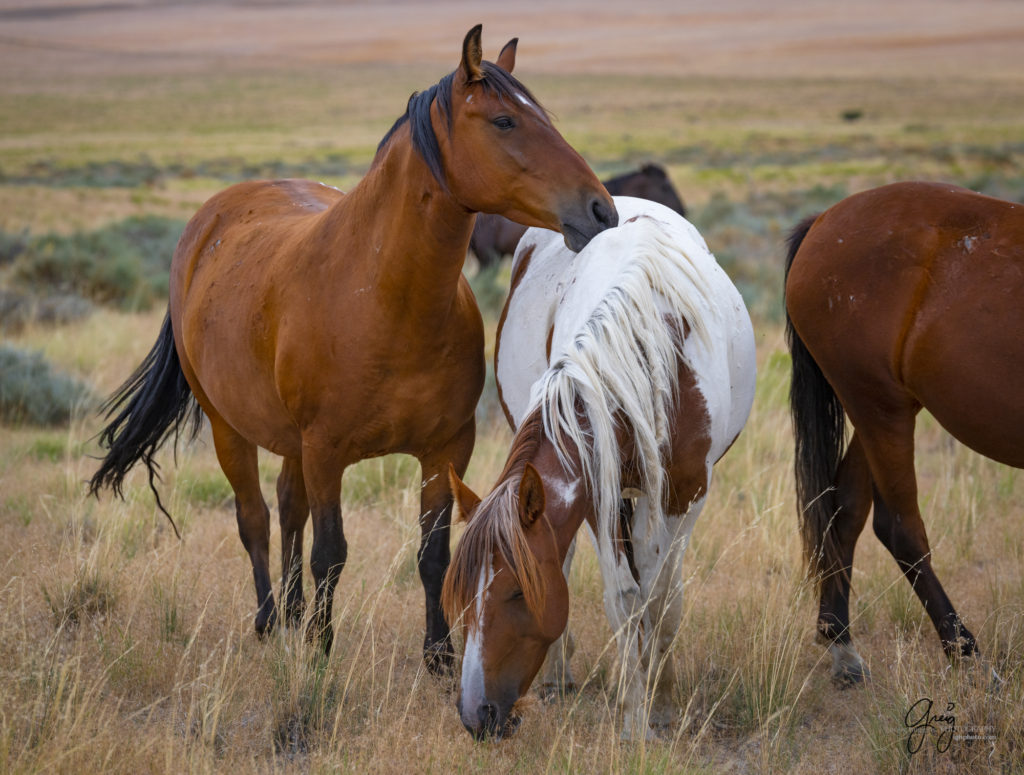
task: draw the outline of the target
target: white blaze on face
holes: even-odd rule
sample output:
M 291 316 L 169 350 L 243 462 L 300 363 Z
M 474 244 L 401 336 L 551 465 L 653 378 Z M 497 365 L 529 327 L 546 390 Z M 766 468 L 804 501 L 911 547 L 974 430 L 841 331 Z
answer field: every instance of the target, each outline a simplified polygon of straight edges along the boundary
M 462 693 L 462 711 L 464 719 L 468 718 L 471 725 L 475 723 L 477 711 L 485 700 L 482 629 L 484 601 L 494 575 L 490 559 L 481 571 L 475 601 L 476 626 L 467 632 L 465 650 L 462 665 L 461 687 Z

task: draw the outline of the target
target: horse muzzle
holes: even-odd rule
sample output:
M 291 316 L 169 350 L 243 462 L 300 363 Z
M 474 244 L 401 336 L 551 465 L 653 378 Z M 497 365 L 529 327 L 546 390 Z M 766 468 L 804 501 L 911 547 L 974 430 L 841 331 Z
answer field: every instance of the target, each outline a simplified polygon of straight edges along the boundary
M 521 722 L 521 717 L 516 713 L 511 705 L 504 708 L 496 703 L 485 701 L 473 708 L 463 708 L 461 696 L 457 704 L 462 723 L 474 740 L 481 741 L 491 738 L 497 741 L 505 737 L 510 737 L 518 728 Z
M 609 196 L 594 195 L 586 199 L 582 207 L 575 207 L 562 219 L 560 229 L 567 247 L 574 252 L 579 252 L 600 232 L 618 225 L 618 214 L 614 204 Z

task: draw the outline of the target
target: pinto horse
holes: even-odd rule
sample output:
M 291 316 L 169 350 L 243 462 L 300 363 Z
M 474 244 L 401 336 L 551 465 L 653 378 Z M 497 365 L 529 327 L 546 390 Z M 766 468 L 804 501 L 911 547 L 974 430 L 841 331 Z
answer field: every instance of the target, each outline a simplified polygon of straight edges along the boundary
M 1024 467 L 1024 407 L 1019 390 L 1024 380 L 1024 207 L 945 184 L 906 182 L 858 193 L 796 227 L 789 240 L 785 290 L 788 338 L 792 355 L 791 407 L 796 439 L 796 481 L 802 536 L 810 572 L 820 580 L 819 633 L 829 645 L 834 679 L 848 685 L 868 677 L 867 666 L 852 644 L 849 628 L 849 600 L 854 547 L 874 504 L 873 531 L 890 552 L 924 606 L 950 658 L 977 655 L 975 638 L 959 617 L 935 573 L 919 506 L 914 464 L 914 419 L 923 406 L 957 439 L 983 455 L 1014 467 Z M 855 430 L 846 444 L 845 417 Z
M 468 521 L 445 580 L 443 603 L 450 622 L 462 617 L 466 639 L 458 707 L 462 722 L 474 737 L 507 735 L 519 724 L 513 706 L 526 691 L 567 623 L 568 589 L 565 575 L 576 531 L 586 522 L 595 543 L 602 571 L 605 609 L 616 638 L 622 679 L 623 736 L 648 735 L 674 718 L 674 675 L 669 650 L 680 623 L 682 607 L 681 561 L 692 530 L 706 499 L 714 463 L 726 452 L 745 424 L 754 397 L 754 337 L 744 302 L 693 226 L 667 207 L 639 199 L 615 197 L 622 224 L 597 236 L 575 256 L 549 231 L 530 229 L 517 250 L 511 290 L 502 318 L 495 359 L 500 398 L 515 434 L 505 467 L 490 493 L 482 501 L 449 470 L 458 510 Z M 634 508 L 624 508 L 624 497 L 636 498 Z M 647 687 L 656 686 L 648 703 Z
M 464 471 L 475 441 L 474 411 L 484 382 L 484 335 L 480 313 L 461 271 L 477 210 L 495 211 L 527 223 L 561 231 L 567 244 L 578 251 L 597 233 L 618 222 L 613 202 L 586 163 L 563 139 L 531 93 L 512 75 L 517 41 L 505 45 L 496 63 L 482 61 L 479 25 L 466 34 L 460 66 L 431 89 L 411 96 L 407 109 L 383 139 L 366 177 L 347 195 L 318 183 L 294 180 L 240 183 L 212 197 L 189 222 L 172 261 L 169 312 L 152 353 L 109 403 L 108 416 L 119 411 L 100 436 L 110 450 L 91 482 L 92 493 L 107 485 L 119 494 L 127 471 L 139 460 L 147 465 L 152 486 L 157 448 L 200 410 L 209 418 L 218 460 L 235 493 L 239 533 L 252 562 L 257 599 L 256 632 L 262 636 L 277 619 L 269 571 L 269 513 L 260 489 L 256 452 L 259 446 L 285 458 L 277 485 L 282 541 L 282 596 L 285 620 L 297 624 L 303 615 L 302 566 L 303 528 L 312 512 L 313 541 L 310 564 L 315 585 L 314 611 L 306 631 L 329 649 L 333 638 L 331 615 L 334 590 L 347 555 L 340 504 L 341 480 L 346 467 L 365 458 L 396 452 L 417 456 L 422 470 L 418 567 L 426 597 L 425 659 L 431 668 L 444 669 L 453 657 L 448 626 L 440 609 L 441 584 L 449 558 L 450 493 L 446 466 Z
M 608 194 L 636 197 L 654 201 L 669 207 L 685 217 L 687 213 L 684 205 L 664 168 L 655 164 L 645 164 L 638 170 L 603 181 Z M 470 248 L 482 266 L 490 266 L 498 262 L 503 255 L 512 255 L 526 230 L 525 226 L 496 214 L 480 214 L 476 221 L 470 243 Z

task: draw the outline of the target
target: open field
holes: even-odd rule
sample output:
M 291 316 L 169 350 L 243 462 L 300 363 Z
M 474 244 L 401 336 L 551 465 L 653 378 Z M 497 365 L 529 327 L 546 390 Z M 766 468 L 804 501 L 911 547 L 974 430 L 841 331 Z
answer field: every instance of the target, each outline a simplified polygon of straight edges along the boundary
M 0 644 L 0 772 L 510 772 L 1018 773 L 1024 770 L 1024 486 L 1018 473 L 957 446 L 928 416 L 920 420 L 917 441 L 922 506 L 940 578 L 1006 685 L 995 694 L 979 671 L 949 669 L 928 619 L 887 553 L 866 530 L 854 574 L 853 634 L 874 675 L 868 686 L 842 692 L 831 685 L 824 649 L 813 641 L 816 600 L 803 581 L 795 512 L 787 398 L 789 361 L 780 326 L 782 239 L 795 220 L 865 187 L 906 178 L 944 180 L 1024 201 L 1024 8 L 1018 2 L 864 1 L 854 12 L 815 2 L 637 2 L 627 10 L 604 4 L 511 2 L 484 12 L 467 2 L 310 3 L 0 2 L 0 290 L 35 309 L 55 294 L 78 297 L 87 311 L 66 324 L 0 317 L 5 344 L 34 351 L 102 396 L 115 389 L 149 350 L 164 314 L 159 285 L 169 257 L 153 256 L 131 286 L 42 281 L 44 259 L 62 251 L 103 264 L 139 262 L 118 240 L 128 218 L 159 217 L 181 225 L 209 195 L 238 179 L 268 176 L 308 176 L 346 189 L 358 181 L 411 91 L 429 86 L 455 66 L 465 29 L 483 20 L 485 57 L 518 34 L 517 73 L 555 115 L 559 128 L 603 177 L 652 161 L 665 165 L 710 246 L 739 285 L 754 315 L 759 364 L 758 395 L 747 429 L 721 464 L 685 562 L 686 612 L 674 653 L 686 715 L 668 740 L 621 743 L 615 716 L 613 650 L 594 552 L 582 545 L 570 581 L 578 695 L 529 707 L 517 736 L 497 744 L 474 744 L 459 724 L 451 690 L 421 667 L 422 593 L 416 570 L 418 466 L 409 458 L 367 460 L 346 474 L 343 507 L 350 550 L 335 604 L 336 650 L 320 661 L 292 631 L 256 641 L 250 563 L 237 537 L 231 497 L 208 440 L 163 455 L 163 497 L 184 535 L 179 543 L 157 510 L 141 471 L 128 478 L 125 501 L 87 499 L 83 483 L 94 470 L 99 419 L 82 405 L 67 426 L 0 425 Z M 477 448 L 465 481 L 485 491 L 501 468 L 510 438 L 489 385 L 481 406 Z M 956 737 L 947 750 L 932 733 L 911 757 L 905 715 L 921 697 L 955 716 Z M 474 278 L 491 337 L 509 272 Z M 278 461 L 268 453 L 260 467 L 272 512 Z M 277 527 L 272 529 L 272 573 L 279 570 Z M 130 288 L 118 301 L 94 288 Z

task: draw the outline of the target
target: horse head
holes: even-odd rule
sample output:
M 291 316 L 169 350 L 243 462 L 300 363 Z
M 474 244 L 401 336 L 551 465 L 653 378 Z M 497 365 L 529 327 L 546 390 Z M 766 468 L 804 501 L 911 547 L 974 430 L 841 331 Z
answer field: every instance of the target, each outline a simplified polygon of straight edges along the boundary
M 514 706 L 527 691 L 543 663 L 549 646 L 562 634 L 568 618 L 568 593 L 556 537 L 545 513 L 545 494 L 539 471 L 527 462 L 516 485 L 516 477 L 504 478 L 482 502 L 450 469 L 449 476 L 458 514 L 469 522 L 445 578 L 443 604 L 450 622 L 462 618 L 466 642 L 457 708 L 464 726 L 476 738 L 508 736 L 520 723 Z
M 515 62 L 517 38 L 505 45 L 495 63 L 482 60 L 480 24 L 466 34 L 460 66 L 452 75 L 447 122 L 436 109 L 432 115 L 436 137 L 448 137 L 439 144 L 447 187 L 468 210 L 500 214 L 525 225 L 541 227 L 561 232 L 569 249 L 579 251 L 599 232 L 619 222 L 611 197 L 581 156 L 566 142 L 531 92 L 511 75 Z
M 646 163 L 639 170 L 605 181 L 606 188 L 613 196 L 630 196 L 660 203 L 685 217 L 687 213 L 685 206 L 665 169 L 658 164 Z

